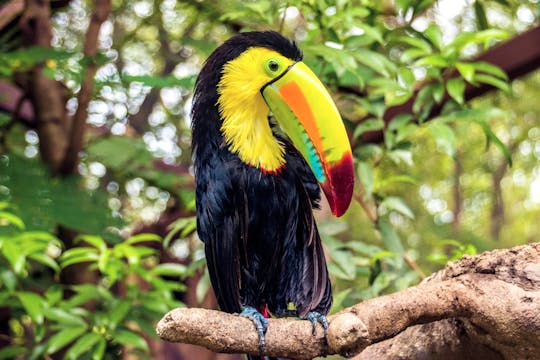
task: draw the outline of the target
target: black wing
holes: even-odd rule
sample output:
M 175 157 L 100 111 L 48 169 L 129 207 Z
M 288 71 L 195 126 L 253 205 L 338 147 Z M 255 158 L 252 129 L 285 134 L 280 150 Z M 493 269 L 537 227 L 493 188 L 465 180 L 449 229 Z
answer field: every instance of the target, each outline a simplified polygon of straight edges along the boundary
M 210 160 L 206 165 L 199 168 L 196 175 L 197 228 L 199 236 L 204 243 L 208 269 L 212 285 L 221 310 L 231 313 L 241 311 L 240 286 L 240 272 L 239 247 L 240 241 L 246 237 L 246 225 L 245 214 L 240 213 L 238 205 L 238 189 L 234 189 L 230 179 L 228 166 L 234 166 L 230 163 L 220 161 L 217 157 Z
M 309 311 L 317 311 L 324 314 L 328 313 L 332 302 L 331 286 L 322 245 L 313 214 L 313 208 L 317 208 L 320 200 L 320 188 L 310 168 L 298 152 L 288 143 L 287 154 L 287 169 L 283 172 L 284 180 L 290 189 L 286 201 L 289 211 L 281 257 L 279 281 L 278 289 L 271 301 L 271 309 L 279 313 L 290 302 L 294 302 L 299 317 L 305 317 Z
M 309 311 L 317 311 L 327 315 L 332 303 L 332 297 L 331 286 L 324 253 L 321 240 L 314 217 L 313 208 L 318 207 L 318 203 L 320 199 L 320 189 L 318 183 L 306 162 L 298 156 L 293 164 L 295 165 L 294 169 L 299 176 L 299 182 L 297 183 L 299 207 L 299 220 L 297 231 L 297 244 L 301 246 L 302 250 L 302 267 L 301 278 L 302 290 L 297 296 L 298 303 L 296 305 L 299 316 L 305 317 Z

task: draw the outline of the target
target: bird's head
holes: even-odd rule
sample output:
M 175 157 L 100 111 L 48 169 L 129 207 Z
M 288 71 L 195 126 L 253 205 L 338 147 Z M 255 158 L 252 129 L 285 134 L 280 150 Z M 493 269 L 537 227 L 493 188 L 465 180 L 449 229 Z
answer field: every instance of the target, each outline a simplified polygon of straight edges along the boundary
M 219 114 L 219 129 L 230 151 L 238 154 L 241 160 L 268 173 L 278 173 L 285 164 L 284 146 L 274 134 L 268 120 L 270 112 L 281 128 L 305 159 L 319 182 L 335 216 L 341 216 L 349 206 L 353 192 L 354 174 L 350 144 L 340 115 L 330 95 L 318 78 L 302 61 L 301 53 L 294 43 L 275 32 L 249 32 L 235 36 L 216 49 L 207 61 L 198 78 L 195 94 L 193 120 L 195 125 L 196 117 L 200 115 L 204 92 L 214 92 L 215 102 L 212 106 L 217 106 Z

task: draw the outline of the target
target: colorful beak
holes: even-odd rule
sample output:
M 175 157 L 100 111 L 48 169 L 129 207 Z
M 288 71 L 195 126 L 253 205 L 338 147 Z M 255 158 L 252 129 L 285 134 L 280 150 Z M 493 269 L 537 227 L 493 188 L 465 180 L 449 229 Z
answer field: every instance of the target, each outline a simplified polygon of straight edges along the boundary
M 345 128 L 335 104 L 324 86 L 312 71 L 302 62 L 297 62 L 261 89 L 262 95 L 280 126 L 306 160 L 320 184 L 330 205 L 332 212 L 335 216 L 341 216 L 347 209 L 351 201 L 354 184 L 354 173 L 351 149 Z

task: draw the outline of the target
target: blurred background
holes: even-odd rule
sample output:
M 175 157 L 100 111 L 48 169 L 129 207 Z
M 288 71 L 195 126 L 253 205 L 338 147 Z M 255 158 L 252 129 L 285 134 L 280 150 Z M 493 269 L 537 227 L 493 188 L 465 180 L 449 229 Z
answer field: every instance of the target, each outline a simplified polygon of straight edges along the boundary
M 202 245 L 195 232 L 193 175 L 190 146 L 190 112 L 193 84 L 205 58 L 226 39 L 240 31 L 273 29 L 295 40 L 303 51 L 305 61 L 329 88 L 349 130 L 358 173 L 353 205 L 342 219 L 332 217 L 325 203 L 317 215 L 333 281 L 334 312 L 366 299 L 408 288 L 462 255 L 538 241 L 540 210 L 540 8 L 539 0 L 385 0 L 195 1 L 15 0 L 0 4 L 0 359 L 232 359 L 240 356 L 218 355 L 194 346 L 162 343 L 155 334 L 154 325 L 167 311 L 180 306 L 216 308 L 207 276 Z

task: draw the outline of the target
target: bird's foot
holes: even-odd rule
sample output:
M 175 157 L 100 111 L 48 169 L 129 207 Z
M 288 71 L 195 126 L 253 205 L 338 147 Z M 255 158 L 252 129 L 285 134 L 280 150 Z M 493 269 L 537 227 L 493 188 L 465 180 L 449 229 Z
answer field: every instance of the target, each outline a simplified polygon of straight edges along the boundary
M 329 324 L 327 319 L 326 316 L 316 311 L 310 311 L 307 315 L 305 319 L 305 320 L 309 320 L 312 324 L 312 334 L 315 336 L 317 323 L 320 323 L 323 328 L 324 332 L 324 337 L 327 338 Z
M 256 328 L 259 338 L 259 355 L 263 354 L 266 343 L 265 342 L 265 334 L 267 330 L 268 326 L 268 320 L 259 312 L 255 308 L 251 307 L 245 307 L 239 315 L 243 317 L 249 318 L 254 324 Z

